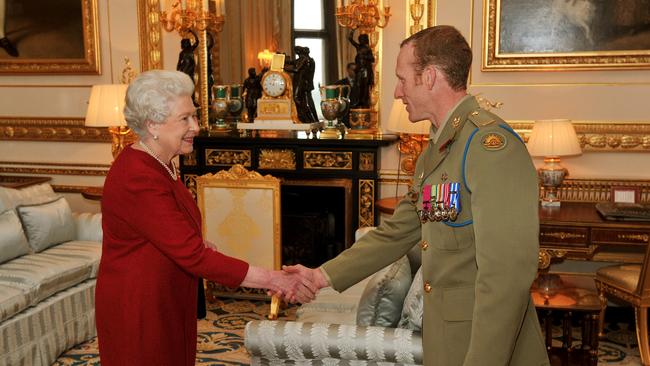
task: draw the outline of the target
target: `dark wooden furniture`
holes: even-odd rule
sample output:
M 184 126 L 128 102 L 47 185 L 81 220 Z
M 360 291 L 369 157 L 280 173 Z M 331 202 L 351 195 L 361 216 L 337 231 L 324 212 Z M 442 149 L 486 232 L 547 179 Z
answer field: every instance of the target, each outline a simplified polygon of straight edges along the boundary
M 647 246 L 644 260 L 642 264 L 621 264 L 603 267 L 597 270 L 595 280 L 599 291 L 602 309 L 600 316 L 601 320 L 599 324 L 599 336 L 603 334 L 605 309 L 606 309 L 608 298 L 615 298 L 631 305 L 635 311 L 635 323 L 641 361 L 643 365 L 650 365 L 650 339 L 648 331 L 648 309 L 650 305 L 650 246 Z
M 643 263 L 645 250 L 650 240 L 650 222 L 632 221 L 612 221 L 603 219 L 595 209 L 595 203 L 583 202 L 563 202 L 560 208 L 540 208 L 540 260 L 542 268 L 548 267 L 552 258 L 631 263 Z
M 600 308 L 600 302 L 593 279 L 587 276 L 564 274 L 542 273 L 536 280 L 531 289 L 531 294 L 544 329 L 546 347 L 552 365 L 556 366 L 565 365 L 596 366 L 598 359 L 598 328 Z M 554 346 L 552 342 L 552 325 L 554 317 L 560 317 L 562 325 L 562 338 L 560 347 Z M 573 346 L 572 322 L 576 319 L 581 325 L 581 339 L 580 346 Z M 583 277 L 581 282 L 579 277 Z
M 182 179 L 186 186 L 195 194 L 196 186 L 195 180 L 197 176 L 226 169 L 236 164 L 240 164 L 250 170 L 280 178 L 283 186 L 311 185 L 324 188 L 332 185 L 346 188 L 346 198 L 346 246 L 352 244 L 354 230 L 359 227 L 372 226 L 378 224 L 378 214 L 375 204 L 378 186 L 380 155 L 380 147 L 389 145 L 398 139 L 396 135 L 384 135 L 371 139 L 314 139 L 293 132 L 280 134 L 272 133 L 256 133 L 247 136 L 237 133 L 209 135 L 203 133 L 194 139 L 194 152 L 180 158 L 180 168 Z M 311 204 L 306 200 L 305 205 Z
M 550 208 L 540 207 L 539 211 L 540 229 L 540 269 L 547 269 L 553 259 L 568 259 L 632 263 L 642 263 L 646 247 L 650 240 L 650 222 L 634 221 L 610 221 L 602 218 L 595 208 L 595 203 L 587 202 L 562 202 L 561 207 L 554 207 Z M 400 198 L 391 197 L 377 200 L 378 211 L 391 214 Z
M 23 176 L 0 175 L 0 186 L 10 188 L 18 189 L 33 185 L 50 181 L 52 179 L 49 177 Z
M 101 186 L 97 186 L 93 187 L 88 187 L 81 191 L 82 196 L 87 199 L 97 201 L 101 201 L 103 194 L 103 187 Z

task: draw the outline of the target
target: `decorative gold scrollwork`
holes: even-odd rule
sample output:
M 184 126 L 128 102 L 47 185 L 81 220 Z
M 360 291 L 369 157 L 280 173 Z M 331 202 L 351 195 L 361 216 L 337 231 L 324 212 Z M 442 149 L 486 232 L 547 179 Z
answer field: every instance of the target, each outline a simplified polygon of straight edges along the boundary
M 360 153 L 359 156 L 359 170 L 364 171 L 373 171 L 374 169 L 374 153 L 369 152 L 367 153 Z
M 260 149 L 259 164 L 259 169 L 271 169 L 294 170 L 296 169 L 296 164 L 295 151 L 288 149 Z
M 566 239 L 586 238 L 587 237 L 583 234 L 572 233 L 566 232 L 541 232 L 541 236 L 548 237 L 550 237 L 563 240 Z
M 352 152 L 319 151 L 304 151 L 304 169 L 325 169 L 348 170 L 352 170 Z
M 646 234 L 619 234 L 618 233 L 617 238 L 623 240 L 629 240 L 640 241 L 646 243 L 650 242 L 650 235 Z
M 196 181 L 197 175 L 195 174 L 184 174 L 183 177 L 183 182 L 190 192 L 195 201 L 196 201 L 197 193 L 197 188 Z
M 195 166 L 197 165 L 196 152 L 195 150 L 190 153 L 182 155 L 181 157 L 183 160 L 183 164 L 186 166 Z
M 251 167 L 251 150 L 240 150 L 218 149 L 205 149 L 205 156 L 206 166 L 229 166 L 237 164 L 240 164 L 246 167 Z
M 375 184 L 373 180 L 369 180 L 359 179 L 359 185 L 358 198 L 359 204 L 358 208 L 359 216 L 359 227 L 374 226 L 374 213 L 375 191 Z

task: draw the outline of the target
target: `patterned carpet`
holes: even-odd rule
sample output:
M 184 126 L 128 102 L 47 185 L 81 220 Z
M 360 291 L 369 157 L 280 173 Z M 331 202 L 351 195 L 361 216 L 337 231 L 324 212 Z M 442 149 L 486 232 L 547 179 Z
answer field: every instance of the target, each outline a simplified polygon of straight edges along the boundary
M 243 343 L 243 334 L 245 325 L 248 321 L 256 319 L 264 319 L 269 309 L 269 304 L 262 301 L 252 301 L 227 299 L 210 305 L 206 319 L 198 321 L 198 349 L 196 365 L 205 366 L 230 365 L 249 365 L 249 357 Z M 623 366 L 641 365 L 634 331 L 628 330 L 627 324 L 618 324 L 617 330 L 607 330 L 607 341 L 601 341 L 599 348 L 599 365 L 614 366 Z M 65 353 L 55 362 L 52 366 L 100 365 L 96 338 L 77 346 Z M 291 307 L 280 313 L 280 319 L 285 320 L 294 319 L 296 307 Z M 557 326 L 554 330 L 555 342 L 561 343 L 557 339 L 561 334 L 561 329 Z M 573 334 L 577 335 L 581 333 L 576 330 Z M 574 344 L 579 344 L 579 338 Z

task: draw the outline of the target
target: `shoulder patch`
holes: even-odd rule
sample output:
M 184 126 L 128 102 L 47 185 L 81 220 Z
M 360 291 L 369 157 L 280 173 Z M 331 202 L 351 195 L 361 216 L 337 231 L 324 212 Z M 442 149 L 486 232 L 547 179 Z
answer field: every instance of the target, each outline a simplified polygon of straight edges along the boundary
M 506 146 L 507 142 L 505 135 L 497 132 L 489 132 L 481 136 L 480 140 L 482 145 L 485 150 L 492 151 L 497 151 L 502 149 Z
M 481 108 L 478 108 L 470 113 L 467 117 L 470 121 L 478 127 L 487 126 L 497 121 L 488 111 Z

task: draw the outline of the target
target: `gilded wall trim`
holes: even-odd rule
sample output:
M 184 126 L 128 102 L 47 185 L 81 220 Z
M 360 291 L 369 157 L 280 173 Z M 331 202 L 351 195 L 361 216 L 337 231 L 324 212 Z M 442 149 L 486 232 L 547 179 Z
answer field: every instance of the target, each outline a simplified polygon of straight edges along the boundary
M 160 14 L 160 0 L 138 0 L 137 4 L 138 12 L 138 23 L 140 54 L 140 66 L 142 71 L 162 68 L 162 45 L 161 37 L 162 29 L 159 18 Z
M 636 180 L 609 180 L 587 179 L 565 179 L 558 190 L 558 195 L 561 201 L 584 202 L 602 202 L 611 201 L 611 193 L 612 187 L 619 186 L 627 186 L 634 187 L 640 190 L 640 202 L 645 203 L 650 203 L 650 181 Z M 540 187 L 540 198 L 543 194 L 544 188 Z
M 84 118 L 35 117 L 5 117 L 0 116 L 0 140 L 40 141 L 79 142 L 111 142 L 111 136 L 107 128 L 99 127 L 84 127 Z
M 80 194 L 84 191 L 93 188 L 97 188 L 92 186 L 69 185 L 64 185 L 52 184 L 52 188 L 55 192 L 64 193 L 73 193 Z
M 0 161 L 0 173 L 15 174 L 28 174 L 51 175 L 70 175 L 93 176 L 106 176 L 111 165 L 105 164 L 71 163 L 54 163 L 32 162 L 24 162 Z
M 578 135 L 583 151 L 626 152 L 639 152 L 646 151 L 650 152 L 650 121 L 642 122 L 608 121 L 572 121 Z M 528 140 L 534 121 L 513 120 L 508 122 L 523 138 L 525 142 Z
M 303 165 L 305 169 L 321 169 L 344 170 L 352 170 L 352 152 L 322 151 L 305 151 L 303 154 Z

